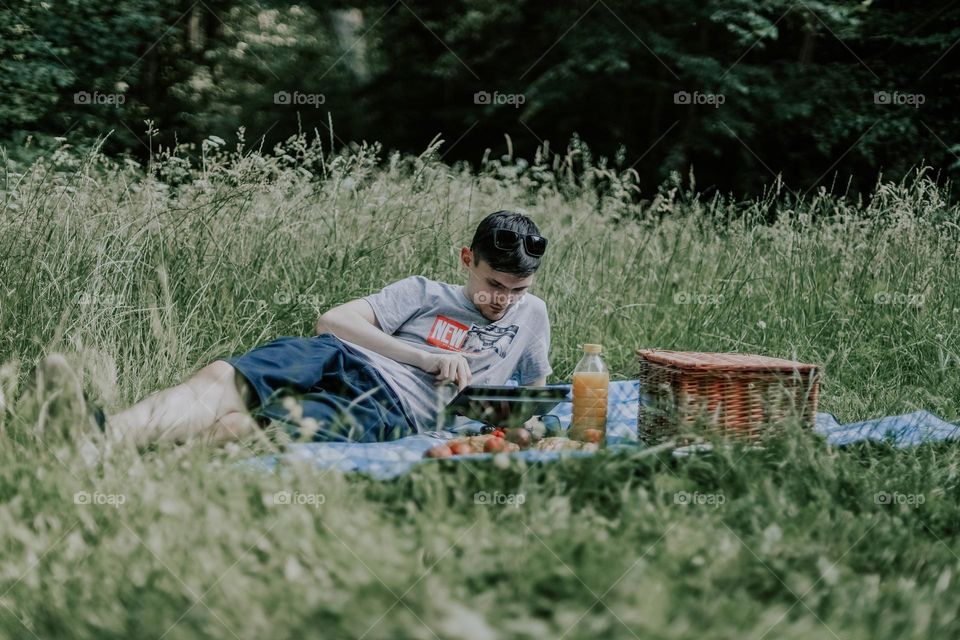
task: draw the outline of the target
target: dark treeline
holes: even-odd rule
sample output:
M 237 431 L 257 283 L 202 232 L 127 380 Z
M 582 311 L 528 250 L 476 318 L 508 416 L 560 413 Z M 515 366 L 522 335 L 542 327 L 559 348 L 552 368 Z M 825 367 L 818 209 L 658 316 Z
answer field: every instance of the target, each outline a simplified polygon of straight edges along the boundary
M 604 156 L 611 166 L 633 167 L 648 191 L 673 171 L 695 174 L 699 188 L 755 193 L 781 172 L 788 187 L 803 191 L 841 179 L 838 188 L 871 188 L 879 171 L 893 179 L 922 162 L 940 169 L 943 178 L 960 171 L 960 1 L 874 2 L 715 0 L 666 2 L 647 0 L 444 0 L 359 0 L 352 2 L 241 2 L 234 0 L 151 0 L 7 2 L 0 9 L 0 141 L 11 158 L 25 160 L 66 138 L 75 145 L 114 129 L 105 149 L 142 158 L 158 146 L 219 136 L 231 144 L 242 125 L 248 145 L 263 139 L 268 147 L 300 130 L 334 136 L 338 145 L 365 140 L 416 154 L 441 133 L 445 159 L 478 163 L 487 151 L 531 159 L 546 140 L 553 151 L 564 153 L 573 135 L 589 144 L 595 162 Z M 148 137 L 146 119 L 158 131 Z

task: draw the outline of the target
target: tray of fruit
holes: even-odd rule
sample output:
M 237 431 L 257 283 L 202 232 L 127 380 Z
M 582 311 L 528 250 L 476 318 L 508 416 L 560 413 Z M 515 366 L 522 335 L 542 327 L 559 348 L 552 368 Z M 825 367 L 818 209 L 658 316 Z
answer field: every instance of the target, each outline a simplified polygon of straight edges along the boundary
M 535 416 L 519 427 L 508 428 L 489 425 L 484 427 L 479 435 L 457 437 L 446 441 L 431 448 L 424 455 L 428 458 L 445 458 L 466 455 L 489 453 L 508 453 L 526 450 L 551 451 L 595 451 L 599 448 L 602 435 L 600 430 L 592 429 L 585 433 L 585 441 L 575 440 L 566 437 L 562 431 L 550 430 L 539 416 Z

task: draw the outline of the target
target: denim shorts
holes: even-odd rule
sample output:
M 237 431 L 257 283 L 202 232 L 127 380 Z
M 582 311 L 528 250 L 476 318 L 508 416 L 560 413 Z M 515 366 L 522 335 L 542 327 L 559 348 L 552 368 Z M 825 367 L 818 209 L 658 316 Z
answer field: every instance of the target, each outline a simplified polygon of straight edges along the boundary
M 251 413 L 263 427 L 272 419 L 283 424 L 292 437 L 299 439 L 304 432 L 312 433 L 311 440 L 318 442 L 377 442 L 397 439 L 414 433 L 415 429 L 399 399 L 381 375 L 366 358 L 350 349 L 333 334 L 326 333 L 310 337 L 286 336 L 256 347 L 244 354 L 222 359 L 237 369 L 247 380 L 255 392 L 256 398 Z

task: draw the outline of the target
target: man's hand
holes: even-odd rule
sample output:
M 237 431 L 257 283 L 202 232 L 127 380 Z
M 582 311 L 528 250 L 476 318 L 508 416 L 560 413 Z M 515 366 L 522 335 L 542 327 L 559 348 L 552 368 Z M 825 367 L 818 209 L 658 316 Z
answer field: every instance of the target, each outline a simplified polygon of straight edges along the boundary
M 424 363 L 422 369 L 428 373 L 436 374 L 435 384 L 439 385 L 453 382 L 457 384 L 460 391 L 469 385 L 472 379 L 472 375 L 468 360 L 483 355 L 482 353 L 463 352 L 449 353 L 430 353 L 425 354 Z

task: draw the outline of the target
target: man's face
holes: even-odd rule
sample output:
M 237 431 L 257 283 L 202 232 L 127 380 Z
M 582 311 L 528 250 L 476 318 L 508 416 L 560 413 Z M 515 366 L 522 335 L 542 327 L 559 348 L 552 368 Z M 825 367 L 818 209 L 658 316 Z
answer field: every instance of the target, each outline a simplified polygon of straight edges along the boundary
M 512 305 L 519 302 L 534 281 L 534 275 L 522 277 L 494 270 L 483 260 L 477 261 L 474 253 L 467 247 L 462 247 L 461 252 L 461 262 L 467 268 L 469 276 L 465 287 L 467 296 L 474 304 L 485 318 L 491 321 L 496 321 L 503 317 Z

